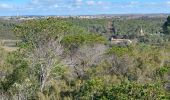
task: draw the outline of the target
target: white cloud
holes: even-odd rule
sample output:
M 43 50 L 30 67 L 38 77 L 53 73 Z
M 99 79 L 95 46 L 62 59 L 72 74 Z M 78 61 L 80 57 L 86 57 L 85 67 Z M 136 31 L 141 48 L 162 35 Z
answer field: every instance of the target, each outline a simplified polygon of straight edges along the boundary
M 170 6 L 170 1 L 167 1 L 166 4 L 168 6 Z
M 135 5 L 140 3 L 137 1 L 132 1 L 128 4 Z
M 83 5 L 83 1 L 81 0 L 75 0 L 73 5 L 78 6 Z
M 13 8 L 13 6 L 8 4 L 2 3 L 0 5 L 0 9 L 8 9 Z
M 87 5 L 95 5 L 97 3 L 95 1 L 91 0 L 89 1 L 87 1 Z
M 59 7 L 58 4 L 55 4 L 54 7 L 57 8 Z
M 106 3 L 102 1 L 98 1 L 97 4 L 101 5 Z
M 30 0 L 29 2 L 25 2 L 25 4 L 13 4 L 9 2 L 7 4 L 4 2 L 0 3 L 0 9 L 1 11 L 5 11 L 4 9 L 8 9 L 6 11 L 15 11 L 17 10 L 25 12 L 30 11 L 30 12 L 41 13 L 42 10 L 42 13 L 44 8 L 50 12 L 56 12 L 59 10 L 61 10 L 61 13 L 66 13 L 66 15 L 69 11 L 72 13 L 74 13 L 75 12 L 71 12 L 72 9 L 78 12 L 87 12 L 89 9 L 94 12 L 107 11 L 114 11 L 115 9 L 119 9 L 115 11 L 117 11 L 130 9 L 134 9 L 138 8 L 142 9 L 149 8 L 158 9 L 158 7 L 160 8 L 165 7 L 169 8 L 170 6 L 170 0 L 166 0 L 162 2 L 150 1 L 148 0 L 148 2 L 144 2 L 140 0 L 120 0 L 122 1 L 116 0 L 79 0 Z M 58 9 L 55 9 L 56 8 Z
M 82 2 L 82 0 L 76 0 L 76 2 Z

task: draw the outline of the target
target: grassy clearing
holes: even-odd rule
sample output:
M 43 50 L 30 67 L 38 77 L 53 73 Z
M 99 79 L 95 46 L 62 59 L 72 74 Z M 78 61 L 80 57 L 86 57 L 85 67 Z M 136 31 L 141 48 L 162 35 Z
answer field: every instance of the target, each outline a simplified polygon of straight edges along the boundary
M 21 41 L 19 40 L 11 40 L 7 39 L 9 40 L 0 40 L 0 48 L 4 49 L 4 50 L 9 52 L 16 51 L 18 49 L 17 44 L 17 43 Z
M 0 48 L 4 49 L 5 51 L 10 52 L 18 50 L 18 47 L 12 47 L 4 46 L 0 46 Z

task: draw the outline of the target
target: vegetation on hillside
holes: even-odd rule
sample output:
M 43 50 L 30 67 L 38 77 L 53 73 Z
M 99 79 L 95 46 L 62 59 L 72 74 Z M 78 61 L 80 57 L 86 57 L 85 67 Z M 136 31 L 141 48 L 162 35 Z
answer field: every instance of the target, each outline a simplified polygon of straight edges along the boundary
M 21 41 L 18 45 L 19 49 L 12 52 L 8 52 L 0 48 L 0 75 L 1 73 L 0 82 L 0 96 L 2 100 L 10 99 L 13 100 L 119 100 L 138 99 L 169 100 L 170 98 L 169 78 L 170 70 L 170 47 L 169 42 L 165 38 L 167 34 L 164 35 L 162 32 L 167 32 L 160 28 L 163 26 L 163 21 L 158 19 L 133 19 L 129 20 L 105 19 L 61 19 L 47 18 L 49 19 L 31 20 L 18 23 L 13 29 L 15 33 Z M 137 42 L 125 46 L 115 45 L 111 45 L 108 38 L 113 34 L 126 34 L 131 39 L 137 40 Z M 141 35 L 139 31 L 142 28 L 145 34 Z M 112 23 L 107 23 L 111 21 Z

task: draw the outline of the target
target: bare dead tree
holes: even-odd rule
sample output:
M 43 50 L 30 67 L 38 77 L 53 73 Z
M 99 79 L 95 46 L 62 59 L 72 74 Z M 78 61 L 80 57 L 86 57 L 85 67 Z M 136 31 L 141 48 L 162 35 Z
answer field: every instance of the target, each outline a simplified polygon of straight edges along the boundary
M 39 69 L 39 77 L 40 89 L 42 93 L 44 86 L 45 88 L 46 83 L 48 80 L 50 73 L 52 69 L 55 65 L 57 60 L 59 59 L 63 52 L 63 49 L 59 42 L 60 41 L 51 40 L 46 43 L 44 43 L 37 46 L 39 47 L 34 48 L 31 52 L 27 53 L 29 54 L 27 55 L 29 60 L 30 66 L 34 71 L 38 64 L 40 68 Z
M 86 68 L 93 66 L 91 65 L 96 65 L 100 63 L 100 62 L 103 58 L 103 56 L 105 52 L 105 51 L 107 48 L 105 45 L 101 44 L 94 44 L 96 45 L 91 46 L 93 45 L 85 45 L 81 47 L 75 52 L 73 56 L 71 56 L 73 58 L 70 58 L 70 56 L 66 57 L 66 58 L 62 61 L 66 64 L 71 67 L 73 67 L 74 71 L 74 74 L 75 72 L 77 77 L 82 77 L 85 73 Z
M 108 66 L 105 73 L 108 74 L 109 74 L 124 75 L 128 73 L 130 67 L 133 67 L 133 59 L 128 56 L 124 55 L 126 56 L 119 57 L 113 54 L 111 55 L 107 55 L 106 54 L 105 59 L 106 57 L 105 62 L 108 63 Z

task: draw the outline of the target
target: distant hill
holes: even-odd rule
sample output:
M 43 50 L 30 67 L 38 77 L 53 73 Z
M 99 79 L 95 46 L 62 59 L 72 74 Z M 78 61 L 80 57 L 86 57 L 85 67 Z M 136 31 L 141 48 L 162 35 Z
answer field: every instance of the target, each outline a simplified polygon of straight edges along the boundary
M 90 15 L 48 15 L 44 16 L 42 15 L 29 15 L 13 16 L 0 16 L 0 20 L 3 19 L 7 20 L 12 19 L 33 19 L 46 18 L 50 17 L 59 18 L 71 18 L 69 17 L 78 18 L 90 18 L 88 19 L 93 18 L 124 18 L 129 19 L 144 18 L 167 18 L 168 14 L 169 16 L 170 14 L 165 13 L 161 13 L 159 14 L 106 14 Z

